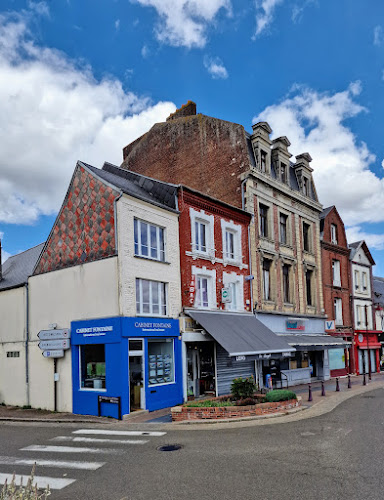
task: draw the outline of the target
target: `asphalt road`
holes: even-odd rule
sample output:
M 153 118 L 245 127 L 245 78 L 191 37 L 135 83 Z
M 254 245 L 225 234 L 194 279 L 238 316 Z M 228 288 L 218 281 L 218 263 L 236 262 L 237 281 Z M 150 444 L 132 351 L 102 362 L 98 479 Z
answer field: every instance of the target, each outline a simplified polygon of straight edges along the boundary
M 50 498 L 54 500 L 174 500 L 195 499 L 210 500 L 243 499 L 247 500 L 334 499 L 382 500 L 384 496 L 383 465 L 384 431 L 384 389 L 379 389 L 347 400 L 332 412 L 322 416 L 291 423 L 208 430 L 200 430 L 195 425 L 192 431 L 167 430 L 165 435 L 109 435 L 110 430 L 141 430 L 145 432 L 162 431 L 161 426 L 145 425 L 140 426 L 116 425 L 100 426 L 22 424 L 3 424 L 0 428 L 1 455 L 0 460 L 0 478 L 6 473 L 28 474 L 31 466 L 17 463 L 14 459 L 46 460 L 46 465 L 38 465 L 36 475 L 75 481 L 61 489 L 54 490 Z M 93 450 L 80 453 L 43 450 L 20 450 L 26 446 L 43 446 L 87 448 Z M 179 444 L 183 447 L 179 451 L 161 452 L 157 447 L 168 444 Z M 99 428 L 102 434 L 85 434 Z M 84 467 L 99 467 L 94 470 L 78 469 Z M 106 438 L 112 442 L 92 441 Z

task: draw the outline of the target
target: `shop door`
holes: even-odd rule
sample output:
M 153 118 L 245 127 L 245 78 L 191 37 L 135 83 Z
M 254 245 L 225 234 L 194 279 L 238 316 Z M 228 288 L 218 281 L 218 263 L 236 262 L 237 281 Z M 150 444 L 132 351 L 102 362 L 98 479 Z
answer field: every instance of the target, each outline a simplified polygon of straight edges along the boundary
M 376 372 L 376 350 L 370 350 L 371 366 L 371 372 L 374 373 Z
M 198 397 L 200 394 L 199 390 L 200 368 L 199 350 L 196 348 L 188 347 L 187 354 L 187 363 L 188 367 L 187 372 L 188 372 L 187 387 L 187 393 L 188 397 Z
M 129 372 L 130 394 L 130 412 L 144 408 L 143 399 L 143 356 L 139 355 L 131 356 L 130 354 L 129 359 Z
M 187 380 L 187 395 L 191 398 L 201 396 L 205 394 L 215 395 L 216 386 L 215 383 L 215 369 L 214 346 L 214 342 L 200 342 L 202 343 L 189 344 L 187 348 L 187 371 L 188 375 Z

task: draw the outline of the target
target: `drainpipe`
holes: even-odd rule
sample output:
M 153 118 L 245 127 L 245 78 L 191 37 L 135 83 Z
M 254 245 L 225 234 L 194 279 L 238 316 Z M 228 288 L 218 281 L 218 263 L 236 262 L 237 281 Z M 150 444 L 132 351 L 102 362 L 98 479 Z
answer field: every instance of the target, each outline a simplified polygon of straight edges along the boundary
M 26 325 L 25 354 L 25 360 L 26 382 L 26 403 L 29 407 L 30 403 L 30 398 L 29 375 L 29 290 L 28 283 L 29 282 L 25 283 L 26 303 Z
M 249 264 L 249 275 L 252 276 L 252 266 L 251 255 L 252 257 L 251 248 L 251 242 L 250 225 L 248 225 L 248 234 Z M 245 212 L 245 184 L 248 179 L 248 177 L 246 177 L 241 183 L 241 192 L 242 204 L 242 208 Z M 251 278 L 249 281 L 250 288 L 251 306 L 251 310 L 254 314 L 253 286 L 253 281 Z M 254 214 L 252 214 L 252 223 L 254 220 Z
M 114 213 L 115 235 L 115 253 L 118 258 L 117 261 L 117 296 L 119 312 L 120 315 L 123 315 L 121 300 L 120 291 L 121 290 L 120 283 L 121 282 L 120 275 L 120 263 L 118 249 L 118 232 L 117 209 L 117 203 L 123 195 L 123 191 L 120 191 L 119 195 L 115 198 L 114 203 Z

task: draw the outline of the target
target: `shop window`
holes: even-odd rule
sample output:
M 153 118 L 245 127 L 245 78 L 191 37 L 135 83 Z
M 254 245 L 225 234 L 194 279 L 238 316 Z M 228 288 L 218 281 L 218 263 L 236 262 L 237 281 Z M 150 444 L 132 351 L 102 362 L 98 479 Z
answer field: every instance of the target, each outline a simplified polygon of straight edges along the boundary
M 302 351 L 296 351 L 293 359 L 291 359 L 289 364 L 291 369 L 308 368 L 309 366 L 309 359 L 308 352 Z
M 165 261 L 164 229 L 160 227 L 135 218 L 134 221 L 134 236 L 135 254 L 136 256 L 145 257 L 161 261 Z
M 311 247 L 310 242 L 310 225 L 304 222 L 303 223 L 303 249 L 306 251 L 310 252 Z
M 267 259 L 263 259 L 263 288 L 264 300 L 271 300 L 271 292 L 270 294 L 271 288 L 270 283 L 270 279 L 271 261 Z
M 335 224 L 331 224 L 331 243 L 337 245 L 337 226 Z
M 286 264 L 284 264 L 282 268 L 283 274 L 283 299 L 285 303 L 289 303 L 291 302 L 290 297 L 290 278 L 289 280 L 290 272 L 290 266 Z
M 142 340 L 132 339 L 134 340 L 129 340 L 129 351 L 142 351 L 143 349 L 143 342 Z
M 280 213 L 280 241 L 282 244 L 286 244 L 288 243 L 287 234 L 288 216 L 285 214 Z
M 174 339 L 160 339 L 162 340 L 148 339 L 148 368 L 149 376 L 148 383 L 150 386 L 174 382 L 175 378 L 174 371 Z
M 83 389 L 106 389 L 106 378 L 105 355 L 105 344 L 98 344 L 96 345 L 84 345 L 80 346 L 80 371 L 81 375 L 80 386 Z
M 340 298 L 334 298 L 334 312 L 335 324 L 339 326 L 344 324 L 343 323 L 342 306 L 342 299 Z
M 340 261 L 336 260 L 333 260 L 332 263 L 332 268 L 333 282 L 333 286 L 340 287 L 341 287 L 340 265 Z
M 136 311 L 138 315 L 159 315 L 164 316 L 167 314 L 166 295 L 166 283 L 141 279 L 136 279 Z
M 259 224 L 260 236 L 263 237 L 267 238 L 269 233 L 268 222 L 268 213 L 269 207 L 261 204 L 259 206 Z
M 313 271 L 309 270 L 307 270 L 305 274 L 306 282 L 306 292 L 307 304 L 308 306 L 312 306 L 313 305 L 312 290 L 312 279 Z

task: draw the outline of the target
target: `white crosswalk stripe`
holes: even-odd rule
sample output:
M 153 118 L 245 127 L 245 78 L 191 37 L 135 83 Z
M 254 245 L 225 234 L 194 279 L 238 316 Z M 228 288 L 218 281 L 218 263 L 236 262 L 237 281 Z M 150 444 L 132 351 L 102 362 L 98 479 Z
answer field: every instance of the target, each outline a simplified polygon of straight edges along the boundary
M 39 458 L 29 459 L 14 457 L 0 456 L 0 464 L 12 465 L 16 465 L 33 466 L 35 463 L 38 468 L 43 467 L 66 468 L 70 469 L 91 470 L 96 470 L 105 465 L 105 462 L 94 462 L 72 461 L 48 460 Z
M 136 440 L 114 439 L 94 438 L 88 437 L 84 437 L 62 436 L 58 436 L 50 440 L 52 441 L 57 441 L 61 442 L 66 441 L 76 442 L 89 443 L 96 443 L 129 444 L 131 445 L 144 444 L 148 442 L 148 440 Z
M 22 451 L 36 451 L 56 453 L 110 453 L 114 454 L 115 453 L 119 453 L 119 450 L 115 449 L 105 448 L 99 448 L 79 447 L 61 446 L 39 445 L 32 445 L 19 449 Z
M 46 488 L 48 486 L 52 489 L 61 489 L 75 482 L 75 479 L 63 478 L 56 478 L 41 476 L 34 476 L 34 484 L 37 484 L 37 487 L 40 489 Z M 15 474 L 15 483 L 19 486 L 21 481 L 25 486 L 30 476 Z M 6 480 L 9 484 L 12 479 L 13 474 L 8 474 L 0 473 L 0 484 L 4 484 Z
M 151 431 L 121 431 L 115 430 L 93 429 L 81 429 L 72 432 L 73 434 L 96 435 L 101 435 L 132 436 L 138 436 L 159 437 L 164 436 L 167 432 Z

